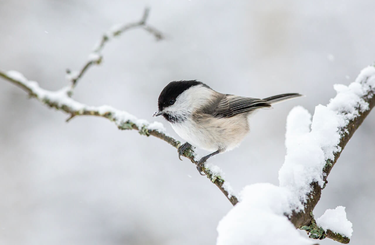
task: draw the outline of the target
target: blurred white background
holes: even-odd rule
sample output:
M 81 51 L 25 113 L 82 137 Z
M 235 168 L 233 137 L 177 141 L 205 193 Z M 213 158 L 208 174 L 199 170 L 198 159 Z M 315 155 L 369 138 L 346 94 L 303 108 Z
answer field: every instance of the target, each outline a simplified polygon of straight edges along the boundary
M 299 92 L 306 96 L 257 113 L 252 119 L 252 132 L 239 148 L 210 160 L 224 170 L 227 179 L 238 193 L 247 184 L 262 182 L 278 183 L 278 171 L 284 160 L 285 150 L 284 144 L 285 124 L 288 112 L 294 105 L 302 105 L 313 113 L 315 105 L 328 103 L 335 94 L 332 85 L 336 83 L 350 84 L 364 66 L 372 64 L 375 58 L 375 14 L 375 2 L 370 0 L 296 1 L 210 1 L 184 0 L 136 1 L 112 0 L 108 1 L 0 0 L 0 70 L 17 70 L 47 89 L 56 90 L 68 84 L 65 75 L 65 69 L 79 70 L 103 33 L 115 24 L 139 21 L 145 6 L 151 7 L 149 23 L 162 31 L 167 39 L 159 42 L 142 30 L 134 30 L 109 43 L 104 52 L 104 61 L 101 66 L 92 68 L 78 84 L 73 98 L 89 105 L 110 105 L 150 121 L 154 120 L 151 115 L 157 108 L 157 98 L 163 87 L 172 80 L 197 79 L 206 83 L 217 91 L 255 97 L 265 97 L 284 92 Z M 156 138 L 140 136 L 134 131 L 120 131 L 107 120 L 91 117 L 79 117 L 66 124 L 67 115 L 47 108 L 7 81 L 0 80 L 0 244 L 125 244 L 129 245 L 150 244 L 215 244 L 217 235 L 216 228 L 219 221 L 232 207 L 216 187 L 198 173 L 195 166 L 186 160 L 179 162 L 176 150 Z M 315 211 L 318 218 L 326 209 L 344 205 L 354 230 L 351 244 L 372 244 L 375 238 L 372 222 L 375 217 L 375 150 L 374 111 L 354 135 L 329 177 L 329 182 Z M 157 118 L 166 125 L 169 133 L 177 137 L 167 123 Z M 337 243 L 325 239 L 319 244 L 328 245 Z

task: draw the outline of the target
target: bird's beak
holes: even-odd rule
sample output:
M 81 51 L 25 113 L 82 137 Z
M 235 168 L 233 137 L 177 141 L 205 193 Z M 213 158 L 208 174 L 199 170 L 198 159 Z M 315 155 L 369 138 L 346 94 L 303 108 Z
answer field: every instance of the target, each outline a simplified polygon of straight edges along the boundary
M 161 111 L 157 111 L 159 112 L 155 112 L 153 115 L 153 117 L 159 116 L 163 114 L 165 112 Z

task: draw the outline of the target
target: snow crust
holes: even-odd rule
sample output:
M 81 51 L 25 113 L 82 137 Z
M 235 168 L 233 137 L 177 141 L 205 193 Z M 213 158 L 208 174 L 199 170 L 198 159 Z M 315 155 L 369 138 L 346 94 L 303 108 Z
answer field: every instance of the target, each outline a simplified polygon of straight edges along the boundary
M 353 231 L 351 222 L 347 220 L 345 209 L 345 207 L 341 206 L 339 206 L 335 208 L 337 209 L 330 209 L 326 210 L 324 214 L 319 218 L 316 220 L 318 225 L 324 229 L 326 232 L 328 229 L 336 233 L 338 233 L 345 236 L 349 238 L 351 238 Z
M 235 195 L 234 191 L 229 182 L 227 181 L 226 180 L 222 186 L 224 189 L 225 190 L 228 192 L 228 198 L 230 198 Z
M 289 198 L 291 193 L 285 188 L 281 188 L 267 183 L 259 183 L 245 187 L 240 194 L 241 201 L 220 221 L 217 230 L 219 234 L 217 240 L 217 245 L 246 245 L 250 244 L 265 245 L 273 244 L 286 245 L 294 245 L 313 244 L 313 242 L 306 238 L 303 238 L 283 213 L 289 208 Z
M 88 59 L 89 62 L 98 62 L 102 57 L 101 55 L 95 52 L 93 52 L 89 54 Z
M 217 166 L 212 164 L 213 163 L 207 162 L 209 163 L 205 163 L 205 168 L 209 169 L 210 170 L 212 174 L 211 181 L 213 182 L 218 178 L 225 179 L 225 174 L 221 168 Z M 228 181 L 225 181 L 223 185 L 222 184 L 223 189 L 227 191 L 228 193 L 228 198 L 230 198 L 236 194 Z
M 208 163 L 205 163 L 205 168 L 209 169 L 212 172 L 213 176 L 219 177 L 223 177 L 224 179 L 224 175 L 225 175 L 222 169 L 216 165 L 214 165 L 210 162 L 206 162 Z
M 148 129 L 153 130 L 155 130 L 161 132 L 166 132 L 166 129 L 162 123 L 156 121 L 154 122 L 153 122 L 148 125 Z
M 345 133 L 344 127 L 361 112 L 368 109 L 370 105 L 362 98 L 370 97 L 375 91 L 375 67 L 368 67 L 361 71 L 356 81 L 348 86 L 342 85 L 334 85 L 337 94 L 327 106 L 319 105 L 315 108 L 314 117 L 305 109 L 300 106 L 294 107 L 287 117 L 286 142 L 287 152 L 284 163 L 279 172 L 279 186 L 268 184 L 254 184 L 245 187 L 240 195 L 240 201 L 220 222 L 217 229 L 218 233 L 217 245 L 265 244 L 313 244 L 313 241 L 302 237 L 285 215 L 289 215 L 294 211 L 304 210 L 304 205 L 311 190 L 310 184 L 315 181 L 323 188 L 324 183 L 323 169 L 328 160 L 334 160 L 335 153 L 341 150 L 339 144 L 341 135 Z M 317 221 L 322 227 L 344 235 L 350 237 L 352 233 L 351 223 L 346 219 L 345 208 L 339 207 L 335 210 L 329 210 Z
M 317 181 L 322 188 L 324 184 L 323 177 L 323 168 L 328 160 L 334 160 L 334 154 L 341 150 L 338 145 L 340 141 L 340 137 L 344 133 L 343 129 L 348 123 L 362 112 L 368 109 L 368 103 L 362 98 L 374 90 L 375 80 L 375 67 L 366 67 L 360 74 L 356 80 L 348 86 L 342 85 L 335 85 L 334 87 L 337 93 L 336 97 L 330 100 L 328 106 L 318 105 L 315 109 L 313 120 L 308 111 L 301 107 L 295 107 L 289 114 L 287 119 L 286 142 L 287 153 L 284 164 L 279 172 L 279 180 L 280 186 L 285 187 L 292 191 L 296 197 L 291 204 L 294 208 L 303 209 L 303 204 L 307 199 L 307 195 L 310 191 L 310 183 Z
M 24 82 L 28 81 L 27 80 L 24 76 L 24 75 L 17 71 L 12 70 L 10 71 L 9 71 L 5 74 L 8 74 L 6 75 L 13 79 L 23 83 Z

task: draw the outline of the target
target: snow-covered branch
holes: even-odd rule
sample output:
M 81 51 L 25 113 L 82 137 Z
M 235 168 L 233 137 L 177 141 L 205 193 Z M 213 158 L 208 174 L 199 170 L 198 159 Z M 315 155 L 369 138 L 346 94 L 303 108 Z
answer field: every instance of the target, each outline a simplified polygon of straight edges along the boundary
M 65 87 L 57 91 L 51 91 L 45 90 L 39 86 L 37 82 L 28 80 L 20 73 L 16 71 L 9 71 L 5 73 L 0 71 L 0 77 L 24 89 L 29 95 L 31 97 L 35 98 L 44 104 L 52 108 L 68 113 L 70 116 L 68 120 L 76 116 L 96 116 L 105 118 L 113 122 L 121 130 L 136 130 L 142 135 L 156 137 L 168 143 L 177 149 L 181 143 L 165 133 L 164 127 L 161 123 L 157 122 L 150 123 L 146 120 L 140 119 L 124 111 L 121 111 L 110 106 L 103 105 L 98 107 L 85 105 L 85 104 L 78 102 L 70 97 L 71 91 L 71 86 Z M 229 184 L 223 179 L 223 174 L 217 166 L 212 166 L 208 165 L 204 170 L 204 172 L 209 179 L 217 186 L 234 206 L 238 201 L 235 195 L 232 194 Z M 196 165 L 198 163 L 192 150 L 183 155 Z
M 83 104 L 71 98 L 77 82 L 92 65 L 101 63 L 102 57 L 101 52 L 106 44 L 115 37 L 120 35 L 129 30 L 136 28 L 142 28 L 159 40 L 163 39 L 163 34 L 155 28 L 147 24 L 147 20 L 150 10 L 146 8 L 140 21 L 128 24 L 124 24 L 113 26 L 107 33 L 103 35 L 100 41 L 95 47 L 93 51 L 89 56 L 88 60 L 80 71 L 68 72 L 68 79 L 72 82 L 71 86 L 67 86 L 57 91 L 49 91 L 41 88 L 37 82 L 26 79 L 21 73 L 16 71 L 0 72 L 0 77 L 18 86 L 27 92 L 29 96 L 35 98 L 44 104 L 52 108 L 68 113 L 70 116 L 66 122 L 77 116 L 96 116 L 105 118 L 115 123 L 120 130 L 136 130 L 142 135 L 156 137 L 168 143 L 177 149 L 181 143 L 165 133 L 165 129 L 161 123 L 157 122 L 150 123 L 146 120 L 140 119 L 124 111 L 121 111 L 110 106 L 100 106 L 96 107 Z M 224 175 L 222 171 L 216 166 L 208 165 L 203 171 L 210 181 L 215 184 L 234 206 L 239 201 L 232 192 L 230 185 L 223 179 Z M 185 152 L 184 156 L 195 164 L 199 163 L 195 160 L 195 155 L 193 149 Z
M 327 106 L 320 105 L 316 107 L 314 116 L 312 122 L 309 122 L 307 112 L 300 108 L 295 108 L 291 113 L 288 119 L 287 142 L 286 142 L 288 153 L 283 167 L 280 171 L 280 185 L 288 188 L 300 198 L 302 205 L 298 206 L 294 209 L 290 219 L 295 226 L 301 228 L 306 228 L 315 222 L 312 213 L 321 196 L 321 192 L 327 182 L 327 178 L 329 174 L 347 143 L 375 105 L 375 69 L 372 65 L 362 70 L 355 82 L 351 83 L 349 86 L 341 85 L 335 85 L 336 95 Z M 349 232 L 343 236 L 333 237 L 331 233 L 327 233 L 327 236 L 348 243 L 351 234 Z M 301 117 L 306 118 L 301 121 Z
M 257 184 L 245 187 L 241 194 L 242 201 L 234 207 L 220 223 L 218 227 L 219 235 L 217 244 L 276 244 L 273 242 L 278 240 L 278 244 L 312 244 L 312 242 L 303 238 L 295 231 L 294 227 L 307 231 L 312 239 L 322 239 L 327 237 L 342 243 L 349 243 L 352 232 L 351 224 L 346 218 L 345 209 L 341 207 L 327 211 L 321 218 L 314 220 L 313 211 L 321 196 L 322 191 L 327 183 L 327 177 L 338 159 L 345 146 L 371 110 L 375 105 L 375 67 L 370 66 L 362 70 L 356 81 L 347 86 L 343 85 L 335 85 L 336 95 L 327 106 L 317 105 L 312 121 L 308 111 L 301 107 L 294 108 L 288 116 L 287 125 L 286 141 L 287 153 L 284 164 L 279 172 L 279 186 L 268 184 Z

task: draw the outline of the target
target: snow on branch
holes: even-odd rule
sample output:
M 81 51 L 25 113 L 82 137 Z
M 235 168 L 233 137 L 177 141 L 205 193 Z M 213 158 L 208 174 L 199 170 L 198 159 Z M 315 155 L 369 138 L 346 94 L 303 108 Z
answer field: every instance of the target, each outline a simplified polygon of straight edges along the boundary
M 331 230 L 331 232 L 344 235 L 346 237 L 351 237 L 353 231 L 351 222 L 347 220 L 345 209 L 345 207 L 339 206 L 335 208 L 337 209 L 327 209 L 323 215 L 319 218 L 315 221 L 317 221 L 317 225 L 323 228 L 323 230 L 327 232 L 327 231 Z
M 319 105 L 315 108 L 315 112 L 312 121 L 309 112 L 301 107 L 295 107 L 290 113 L 287 120 L 287 126 L 286 141 L 287 153 L 284 164 L 279 172 L 279 186 L 267 184 L 257 184 L 245 187 L 240 194 L 242 201 L 238 204 L 223 218 L 218 227 L 219 236 L 217 244 L 312 244 L 313 242 L 302 238 L 298 233 L 292 231 L 291 227 L 306 230 L 311 238 L 317 239 L 330 238 L 342 243 L 349 243 L 351 234 L 351 223 L 346 220 L 345 208 L 341 207 L 324 215 L 316 222 L 313 215 L 313 211 L 320 198 L 322 189 L 326 186 L 328 176 L 348 141 L 375 105 L 375 68 L 371 66 L 362 70 L 356 81 L 347 86 L 343 85 L 334 85 L 337 94 L 327 106 Z M 326 221 L 332 217 L 339 221 Z
M 375 69 L 372 65 L 361 71 L 355 82 L 352 83 L 348 86 L 342 85 L 335 85 L 334 87 L 337 92 L 336 97 L 332 99 L 327 106 L 320 105 L 316 107 L 314 116 L 311 125 L 311 131 L 309 132 L 310 124 L 306 118 L 306 112 L 302 112 L 302 108 L 297 108 L 292 111 L 288 117 L 287 136 L 286 143 L 288 152 L 283 166 L 279 174 L 280 185 L 287 188 L 294 193 L 295 197 L 299 197 L 299 202 L 295 199 L 293 203 L 294 207 L 292 215 L 289 218 L 296 227 L 309 230 L 311 225 L 316 224 L 312 213 L 321 196 L 321 192 L 327 183 L 327 178 L 329 174 L 344 148 L 357 129 L 375 105 Z M 320 239 L 325 236 L 344 243 L 348 243 L 350 238 L 333 232 L 328 232 L 321 235 Z M 298 115 L 305 114 L 304 121 L 298 119 Z
M 96 116 L 105 118 L 115 123 L 120 130 L 136 130 L 142 135 L 149 136 L 153 136 L 165 141 L 177 149 L 181 143 L 165 133 L 164 127 L 161 123 L 157 122 L 150 123 L 146 120 L 140 119 L 124 111 L 121 111 L 110 106 L 105 105 L 96 107 L 86 105 L 76 101 L 70 97 L 71 87 L 65 87 L 57 91 L 51 91 L 45 90 L 39 86 L 37 82 L 28 80 L 20 73 L 16 71 L 9 71 L 5 73 L 0 71 L 0 76 L 28 92 L 29 96 L 35 98 L 44 104 L 50 107 L 67 113 L 71 115 L 67 121 L 76 116 Z M 236 197 L 232 192 L 229 183 L 223 179 L 224 176 L 221 170 L 216 166 L 209 166 L 204 168 L 204 172 L 209 179 L 217 186 L 234 206 L 238 201 Z M 192 150 L 184 154 L 193 164 L 198 164 L 193 151 Z

